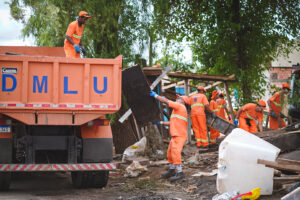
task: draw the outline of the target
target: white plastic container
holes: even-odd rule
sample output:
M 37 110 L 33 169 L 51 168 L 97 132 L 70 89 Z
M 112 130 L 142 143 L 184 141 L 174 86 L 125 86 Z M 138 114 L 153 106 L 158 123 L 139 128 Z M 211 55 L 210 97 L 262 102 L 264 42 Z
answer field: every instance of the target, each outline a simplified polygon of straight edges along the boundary
M 236 128 L 223 140 L 219 147 L 218 173 L 217 178 L 217 189 L 219 193 L 235 191 L 242 193 L 250 192 L 253 188 L 261 187 L 261 195 L 268 195 L 272 194 L 273 188 L 273 181 L 274 169 L 268 168 L 261 164 L 257 164 L 257 159 L 262 159 L 270 161 L 275 161 L 280 151 L 280 149 L 256 136 L 240 128 Z

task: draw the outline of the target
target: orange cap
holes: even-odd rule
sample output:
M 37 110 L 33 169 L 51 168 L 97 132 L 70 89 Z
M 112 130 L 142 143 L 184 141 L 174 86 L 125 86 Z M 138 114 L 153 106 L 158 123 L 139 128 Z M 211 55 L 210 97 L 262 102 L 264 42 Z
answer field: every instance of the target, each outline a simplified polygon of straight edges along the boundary
M 214 90 L 212 93 L 212 99 L 214 99 L 216 95 L 220 94 L 219 93 L 218 91 Z
M 290 87 L 288 83 L 284 83 L 283 85 L 282 83 L 282 88 L 286 88 L 290 90 Z
M 79 17 L 83 16 L 84 17 L 89 18 L 93 18 L 85 11 L 80 11 L 79 13 Z
M 264 100 L 260 99 L 258 102 L 258 104 L 262 107 L 263 107 L 264 110 L 266 110 L 266 104 Z
M 205 91 L 205 88 L 203 86 L 199 86 L 198 85 L 197 90 L 201 90 Z

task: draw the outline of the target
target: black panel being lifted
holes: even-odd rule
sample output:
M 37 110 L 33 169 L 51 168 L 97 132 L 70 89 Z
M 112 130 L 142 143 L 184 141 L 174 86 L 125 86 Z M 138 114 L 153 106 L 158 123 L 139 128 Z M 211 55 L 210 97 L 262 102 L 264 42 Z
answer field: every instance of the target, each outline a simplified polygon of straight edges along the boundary
M 160 121 L 160 113 L 158 105 L 155 99 L 149 96 L 150 88 L 148 84 L 145 76 L 139 66 L 134 66 L 123 70 L 122 75 L 122 89 L 129 105 L 136 119 L 138 124 L 142 126 L 146 125 L 149 122 Z

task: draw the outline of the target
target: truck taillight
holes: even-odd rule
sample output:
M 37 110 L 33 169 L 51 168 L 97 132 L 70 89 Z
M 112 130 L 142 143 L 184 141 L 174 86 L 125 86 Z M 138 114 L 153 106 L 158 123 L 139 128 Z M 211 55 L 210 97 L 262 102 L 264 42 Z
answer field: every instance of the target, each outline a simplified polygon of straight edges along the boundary
M 96 119 L 87 123 L 88 126 L 105 126 L 109 125 L 110 121 L 107 119 Z

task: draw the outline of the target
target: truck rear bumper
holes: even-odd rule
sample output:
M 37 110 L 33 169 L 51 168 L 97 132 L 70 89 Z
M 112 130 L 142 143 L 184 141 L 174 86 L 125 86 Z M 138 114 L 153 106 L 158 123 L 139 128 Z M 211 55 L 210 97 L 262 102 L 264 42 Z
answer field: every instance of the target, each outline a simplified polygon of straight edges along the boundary
M 43 172 L 41 171 L 49 172 L 54 171 L 52 172 L 61 171 L 94 171 L 113 170 L 117 170 L 117 164 L 115 163 L 79 163 L 75 164 L 0 164 L 0 172 Z

